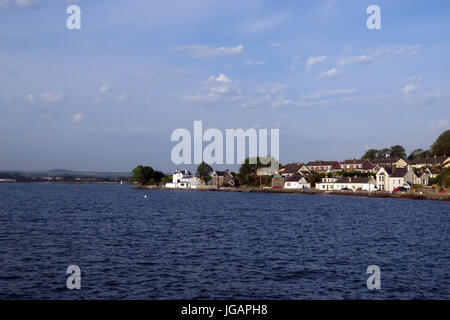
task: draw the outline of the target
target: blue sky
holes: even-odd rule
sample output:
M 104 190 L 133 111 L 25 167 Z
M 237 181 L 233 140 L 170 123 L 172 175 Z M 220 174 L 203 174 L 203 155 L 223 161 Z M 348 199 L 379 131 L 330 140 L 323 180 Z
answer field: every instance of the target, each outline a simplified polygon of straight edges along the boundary
M 409 151 L 416 148 L 428 148 L 439 134 L 450 127 L 450 40 L 450 1 L 377 1 L 347 0 L 291 1 L 205 1 L 140 1 L 105 0 L 71 1 L 0 0 L 0 170 L 45 170 L 53 168 L 106 171 L 128 171 L 138 164 L 147 164 L 164 171 L 175 169 L 170 159 L 172 131 L 178 128 L 192 129 L 194 120 L 202 120 L 204 128 L 280 128 L 280 162 L 351 159 L 360 157 L 367 147 L 380 148 L 401 144 Z M 66 8 L 74 3 L 81 7 L 82 30 L 68 30 Z M 366 8 L 373 3 L 381 7 L 381 30 L 368 30 Z

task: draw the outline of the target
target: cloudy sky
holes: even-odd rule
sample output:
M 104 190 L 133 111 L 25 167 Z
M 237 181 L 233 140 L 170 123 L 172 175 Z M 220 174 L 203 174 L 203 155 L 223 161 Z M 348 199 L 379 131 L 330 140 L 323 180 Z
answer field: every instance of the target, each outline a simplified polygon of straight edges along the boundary
M 175 144 L 170 141 L 172 130 L 179 128 L 193 129 L 193 120 L 203 120 L 203 128 L 280 128 L 280 162 L 359 158 L 367 148 L 382 148 L 401 143 L 408 151 L 418 147 L 428 148 L 440 133 L 450 127 L 450 2 L 445 0 L 425 1 L 320 0 L 316 1 L 202 0 L 134 1 L 116 0 L 62 1 L 36 0 L 0 0 L 0 170 L 45 170 L 55 168 L 107 171 L 128 171 L 138 164 L 147 164 L 164 171 L 173 170 L 169 152 Z M 81 30 L 68 30 L 66 8 L 74 3 L 81 7 Z M 381 30 L 367 30 L 367 6 L 377 4 L 381 9 Z

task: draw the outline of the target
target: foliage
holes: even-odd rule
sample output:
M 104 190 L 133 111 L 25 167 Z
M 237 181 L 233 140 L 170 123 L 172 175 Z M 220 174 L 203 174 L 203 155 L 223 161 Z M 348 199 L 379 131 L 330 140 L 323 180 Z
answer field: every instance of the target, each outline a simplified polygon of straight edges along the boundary
M 155 171 L 152 167 L 139 165 L 132 171 L 132 175 L 130 179 L 131 182 L 138 182 L 138 183 L 143 185 L 156 184 L 160 182 L 165 176 L 162 172 L 158 171 Z
M 270 167 L 271 163 L 267 160 L 275 161 L 275 162 L 278 167 L 278 163 L 275 158 L 261 157 L 255 158 L 247 158 L 242 164 L 239 170 L 237 177 L 238 183 L 241 185 L 259 185 L 259 179 L 257 179 L 257 170 L 264 167 Z
M 403 146 L 399 145 L 395 145 L 390 148 L 376 149 L 368 149 L 362 157 L 362 159 L 372 160 L 378 158 L 395 157 L 402 158 L 406 158 L 406 152 Z
M 445 187 L 450 187 L 450 168 L 445 168 L 447 169 L 442 170 L 437 177 L 436 180 L 440 186 Z
M 371 149 L 367 150 L 365 154 L 361 157 L 363 158 L 361 159 L 372 160 L 377 158 L 378 150 L 376 149 Z
M 395 145 L 390 148 L 390 156 L 396 158 L 406 158 L 406 152 L 404 147 L 399 145 Z
M 426 158 L 431 156 L 432 155 L 430 150 L 424 150 L 419 148 L 414 150 L 413 150 L 408 157 L 408 160 L 413 160 L 417 158 Z
M 202 162 L 202 163 L 198 165 L 196 173 L 196 176 L 206 183 L 208 183 L 209 180 L 212 179 L 211 175 L 213 171 L 213 168 L 208 164 L 203 161 Z
M 431 149 L 432 154 L 436 156 L 449 156 L 450 154 L 450 130 L 446 130 L 448 131 L 443 132 L 437 139 L 432 146 Z

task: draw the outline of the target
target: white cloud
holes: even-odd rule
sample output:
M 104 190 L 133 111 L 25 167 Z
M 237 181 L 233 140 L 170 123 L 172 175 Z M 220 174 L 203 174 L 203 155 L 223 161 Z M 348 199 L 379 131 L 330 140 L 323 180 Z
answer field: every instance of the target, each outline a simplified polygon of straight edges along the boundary
M 341 66 L 349 64 L 365 64 L 369 63 L 373 61 L 373 58 L 366 55 L 359 55 L 361 56 L 356 56 L 348 58 L 341 59 L 339 63 Z
M 330 89 L 328 90 L 322 90 L 311 94 L 305 95 L 306 94 L 301 95 L 300 99 L 309 99 L 307 100 L 314 99 L 319 99 L 324 97 L 340 95 L 345 95 L 358 93 L 356 89 Z
M 283 13 L 279 13 L 274 15 L 273 16 L 261 19 L 248 23 L 244 28 L 245 32 L 250 33 L 254 33 L 259 32 L 275 27 L 279 25 L 285 21 L 287 17 L 287 15 Z
M 437 121 L 431 124 L 434 129 L 444 129 L 449 127 L 449 123 L 446 118 L 442 118 Z
M 127 99 L 128 95 L 124 93 L 122 94 L 121 94 L 117 97 L 117 101 L 120 102 L 122 102 Z
M 105 84 L 106 85 L 102 85 L 99 90 L 99 93 L 102 94 L 103 94 L 109 91 L 109 86 Z
M 264 102 L 268 102 L 270 99 L 270 95 L 266 95 L 258 98 L 252 99 L 251 99 L 243 103 L 242 106 L 244 108 L 256 107 L 257 106 Z
M 314 64 L 323 62 L 327 60 L 327 57 L 323 55 L 324 56 L 320 56 L 310 57 L 307 61 L 307 67 L 310 68 L 314 65 Z
M 389 46 L 383 46 L 373 51 L 373 56 L 379 56 L 383 54 L 393 55 L 397 55 L 404 54 L 410 56 L 418 55 L 419 54 L 419 50 L 421 47 L 421 45 L 405 46 L 395 45 L 391 45 Z
M 77 123 L 82 122 L 85 118 L 85 117 L 82 113 L 78 113 L 72 116 L 72 120 Z
M 190 93 L 183 96 L 182 99 L 192 102 L 203 103 L 207 104 L 220 101 L 229 102 L 240 100 L 243 98 L 242 94 L 242 90 L 229 78 L 225 74 L 220 74 L 217 76 L 211 75 L 208 80 L 198 89 L 196 93 Z
M 29 103 L 33 103 L 34 101 L 34 96 L 31 94 L 27 94 L 25 98 L 27 102 L 28 101 Z
M 8 9 L 12 8 L 25 9 L 32 8 L 37 6 L 43 1 L 39 0 L 0 0 L 0 9 Z
M 330 79 L 335 78 L 341 75 L 342 73 L 342 71 L 335 68 L 333 68 L 329 70 L 321 73 L 315 78 L 320 79 Z
M 274 83 L 269 83 L 257 86 L 255 90 L 254 89 L 255 93 L 260 94 L 274 94 L 279 92 L 287 87 L 287 85 L 285 84 L 281 84 L 278 82 L 272 82 Z
M 401 90 L 402 93 L 406 95 L 408 95 L 412 92 L 416 90 L 419 86 L 414 84 L 407 84 L 409 85 L 405 85 Z
M 60 100 L 64 99 L 65 95 L 63 92 L 45 92 L 47 93 L 43 93 L 40 95 L 40 99 L 45 103 L 52 103 L 62 101 Z
M 247 66 L 257 66 L 264 65 L 267 63 L 263 60 L 257 61 L 250 60 L 246 60 L 244 64 Z
M 419 82 L 423 80 L 423 77 L 417 76 L 412 76 L 408 78 L 404 81 L 411 82 Z
M 234 47 L 226 47 L 222 46 L 217 48 L 204 45 L 187 45 L 185 46 L 181 46 L 173 47 L 174 50 L 178 51 L 182 51 L 195 58 L 213 58 L 223 56 L 234 56 L 242 54 L 244 51 L 243 45 L 239 45 Z

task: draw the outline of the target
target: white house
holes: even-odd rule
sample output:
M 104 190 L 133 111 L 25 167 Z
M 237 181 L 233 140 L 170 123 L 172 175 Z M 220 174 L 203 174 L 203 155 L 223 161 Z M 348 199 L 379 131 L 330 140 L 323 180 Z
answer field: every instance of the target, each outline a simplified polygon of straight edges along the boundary
M 417 184 L 428 185 L 429 179 L 428 175 L 424 173 L 419 176 L 415 174 L 411 167 L 405 168 L 383 167 L 377 172 L 376 176 L 377 186 L 380 190 L 384 190 L 390 192 L 399 187 L 410 189 L 411 185 Z
M 341 178 L 337 180 L 334 184 L 334 189 L 337 190 L 344 190 L 349 189 L 354 191 L 358 190 L 369 191 L 373 191 L 377 190 L 376 184 L 376 180 L 372 177 L 344 177 L 346 178 Z
M 310 184 L 307 181 L 303 176 L 289 176 L 285 178 L 285 181 L 284 188 L 289 189 L 308 189 L 310 188 Z
M 200 184 L 201 186 L 202 182 L 199 178 L 194 176 L 192 173 L 187 170 L 183 170 L 181 171 L 177 169 L 175 173 L 173 173 L 173 179 L 172 183 L 166 183 L 165 187 L 170 188 L 197 188 Z
M 321 190 L 334 190 L 334 183 L 339 179 L 335 178 L 331 178 L 327 177 L 326 178 L 322 178 L 322 180 L 320 183 L 316 183 L 315 188 Z

